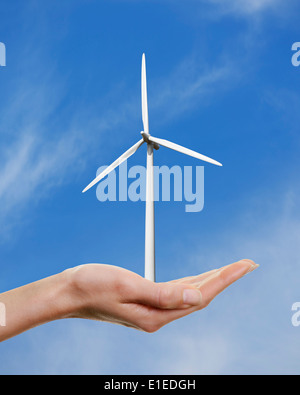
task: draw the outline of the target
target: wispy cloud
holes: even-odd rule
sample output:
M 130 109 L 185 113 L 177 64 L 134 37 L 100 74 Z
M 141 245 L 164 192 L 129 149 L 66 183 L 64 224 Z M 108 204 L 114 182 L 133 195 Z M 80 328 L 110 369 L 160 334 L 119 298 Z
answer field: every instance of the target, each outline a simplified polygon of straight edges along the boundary
M 240 76 L 238 70 L 238 66 L 234 66 L 228 59 L 218 65 L 212 67 L 202 60 L 197 59 L 194 55 L 180 62 L 175 69 L 171 70 L 167 78 L 160 78 L 154 82 L 153 87 L 148 90 L 153 93 L 149 105 L 150 110 L 154 120 L 156 119 L 161 123 L 165 123 L 171 120 L 177 119 L 181 116 L 198 108 L 204 104 L 207 105 L 216 95 L 220 96 L 229 89 L 234 87 Z
M 3 142 L 0 150 L 1 156 L 0 163 L 2 170 L 0 181 L 0 203 L 2 208 L 0 216 L 2 235 L 6 234 L 21 213 L 66 181 L 74 181 L 83 169 L 89 159 L 103 148 L 103 135 L 106 134 L 106 143 L 115 144 L 115 139 L 107 132 L 118 130 L 122 126 L 123 132 L 127 130 L 125 125 L 139 118 L 140 107 L 139 98 L 129 94 L 126 101 L 117 101 L 117 97 L 123 95 L 115 95 L 116 104 L 112 107 L 104 106 L 100 113 L 95 104 L 82 107 L 80 103 L 75 103 L 72 109 L 64 112 L 62 103 L 66 94 L 66 86 L 57 73 L 44 78 L 43 86 L 37 85 L 34 79 L 19 83 L 17 88 L 11 92 L 5 107 L 1 109 L 0 136 Z M 170 75 L 166 76 L 162 84 L 160 80 L 153 82 L 152 111 L 153 119 L 160 119 L 160 123 L 165 123 L 194 108 L 199 102 L 220 91 L 222 83 L 226 84 L 232 77 L 232 70 L 226 66 L 218 68 L 198 68 L 194 60 L 188 59 L 173 69 Z M 137 125 L 136 134 L 137 139 L 139 130 Z M 123 135 L 123 143 L 128 144 Z
M 250 22 L 255 24 L 259 24 L 269 17 L 275 17 L 279 19 L 284 19 L 288 22 L 287 16 L 290 16 L 293 10 L 298 7 L 297 3 L 295 1 L 273 0 L 188 0 L 184 3 L 172 0 L 164 0 L 174 10 L 179 9 L 181 14 L 193 21 L 199 21 L 199 20 L 207 22 L 214 20 L 219 20 L 223 18 L 229 18 L 238 19 L 242 22 Z
M 268 10 L 268 11 L 273 10 L 277 6 L 286 3 L 281 0 L 242 0 L 244 1 L 236 0 L 205 0 L 201 3 L 207 3 L 213 6 L 217 6 L 220 12 L 224 14 L 250 15 L 253 15 Z
M 53 87 L 50 82 L 42 86 L 37 86 L 32 80 L 32 86 L 25 88 L 21 83 L 21 88 L 11 92 L 11 99 L 1 111 L 1 132 L 0 137 L 2 141 L 0 152 L 1 156 L 0 163 L 2 170 L 0 180 L 0 200 L 1 208 L 0 219 L 2 236 L 6 235 L 8 230 L 25 210 L 35 204 L 43 197 L 64 183 L 76 180 L 76 176 L 82 172 L 88 160 L 101 150 L 102 145 L 101 140 L 103 133 L 117 127 L 118 123 L 130 117 L 130 109 L 127 105 L 128 112 L 117 111 L 112 117 L 110 112 L 94 113 L 92 108 L 83 108 L 79 115 L 76 106 L 65 115 L 61 114 L 61 102 L 64 98 L 65 92 L 59 83 L 57 87 L 56 95 L 51 97 Z M 76 115 L 72 115 L 72 110 Z M 71 114 L 70 118 L 66 119 Z

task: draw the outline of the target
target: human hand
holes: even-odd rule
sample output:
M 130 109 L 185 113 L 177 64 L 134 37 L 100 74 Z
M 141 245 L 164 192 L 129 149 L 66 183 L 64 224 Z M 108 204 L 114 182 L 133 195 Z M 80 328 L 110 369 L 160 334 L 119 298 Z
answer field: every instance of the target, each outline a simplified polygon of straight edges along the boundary
M 118 267 L 100 264 L 88 264 L 69 269 L 57 274 L 0 294 L 1 306 L 5 306 L 5 317 L 7 324 L 0 327 L 0 341 L 8 339 L 34 327 L 55 320 L 74 317 L 98 320 L 119 324 L 148 332 L 154 332 L 170 322 L 204 308 L 221 292 L 231 284 L 258 266 L 249 260 L 243 260 L 197 276 L 188 277 L 164 283 L 154 283 L 130 271 Z
M 240 261 L 199 275 L 176 280 L 164 283 L 154 283 L 130 271 L 118 267 L 99 264 L 88 264 L 79 266 L 70 270 L 72 289 L 72 296 L 75 308 L 71 316 L 79 318 L 94 319 L 123 325 L 148 332 L 154 332 L 170 322 L 206 307 L 222 291 L 247 273 L 255 269 L 259 266 L 249 260 Z

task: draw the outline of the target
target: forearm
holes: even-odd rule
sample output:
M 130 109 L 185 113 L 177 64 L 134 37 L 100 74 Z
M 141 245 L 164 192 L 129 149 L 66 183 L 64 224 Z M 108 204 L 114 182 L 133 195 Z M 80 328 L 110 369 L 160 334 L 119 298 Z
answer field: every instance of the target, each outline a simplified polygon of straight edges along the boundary
M 74 308 L 74 301 L 71 296 L 70 287 L 70 274 L 68 270 L 60 273 L 26 285 L 9 291 L 4 293 L 0 294 L 0 302 L 4 308 L 1 313 L 5 315 L 5 326 L 0 325 L 0 342 L 20 333 L 37 326 L 54 320 L 67 317 L 71 315 Z

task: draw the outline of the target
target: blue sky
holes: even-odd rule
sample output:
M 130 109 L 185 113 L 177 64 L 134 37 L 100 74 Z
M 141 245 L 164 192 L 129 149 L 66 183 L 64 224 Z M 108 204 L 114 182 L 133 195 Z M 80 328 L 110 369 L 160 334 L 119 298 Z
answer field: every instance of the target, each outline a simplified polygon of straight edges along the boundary
M 96 262 L 122 266 L 143 275 L 145 206 L 143 202 L 98 202 L 95 189 L 83 195 L 81 191 L 93 178 L 99 166 L 108 165 L 139 139 L 142 128 L 140 97 L 140 74 L 142 53 L 146 52 L 150 130 L 155 136 L 168 139 L 212 157 L 223 163 L 223 168 L 205 165 L 205 206 L 200 213 L 185 213 L 185 202 L 157 202 L 156 209 L 157 280 L 162 281 L 203 272 L 243 258 L 250 258 L 260 264 L 260 268 L 224 292 L 207 309 L 172 323 L 154 334 L 147 334 L 110 324 L 76 320 L 52 322 L 0 344 L 0 373 L 5 374 L 119 374 L 212 374 L 299 373 L 300 328 L 291 325 L 291 305 L 300 300 L 299 142 L 300 69 L 291 65 L 292 44 L 300 40 L 299 17 L 300 6 L 296 1 L 178 0 L 46 1 L 2 1 L 0 5 L 0 41 L 6 45 L 7 65 L 0 68 L 0 288 L 2 292 L 82 263 Z M 195 166 L 203 163 L 162 148 L 155 155 L 155 165 Z M 128 161 L 128 166 L 145 165 L 145 146 Z

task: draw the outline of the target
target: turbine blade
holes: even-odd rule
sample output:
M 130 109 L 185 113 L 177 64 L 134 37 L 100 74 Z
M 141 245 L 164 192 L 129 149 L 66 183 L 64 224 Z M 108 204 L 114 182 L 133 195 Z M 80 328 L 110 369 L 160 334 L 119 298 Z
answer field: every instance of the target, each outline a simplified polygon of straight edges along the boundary
M 85 192 L 97 183 L 113 170 L 128 158 L 135 153 L 140 146 L 144 143 L 144 139 L 141 139 L 134 145 L 130 148 L 116 160 L 101 173 L 81 192 L 83 193 Z
M 142 59 L 142 65 L 141 82 L 141 86 L 142 106 L 142 118 L 143 122 L 144 130 L 145 133 L 149 134 L 149 130 L 148 111 L 147 92 L 146 72 L 145 54 L 143 54 Z
M 171 142 L 167 140 L 162 139 L 150 136 L 149 137 L 150 141 L 166 147 L 171 149 L 182 153 L 210 163 L 215 165 L 222 166 L 222 164 L 213 159 L 189 149 L 179 145 Z

